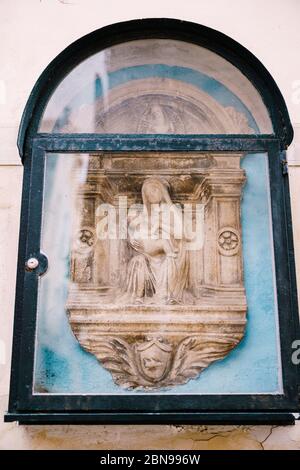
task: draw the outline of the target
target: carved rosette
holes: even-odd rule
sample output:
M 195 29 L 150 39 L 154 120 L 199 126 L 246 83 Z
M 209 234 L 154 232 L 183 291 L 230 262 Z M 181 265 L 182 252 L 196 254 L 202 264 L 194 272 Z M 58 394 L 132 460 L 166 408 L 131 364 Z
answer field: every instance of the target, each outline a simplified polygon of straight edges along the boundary
M 84 253 L 90 252 L 95 242 L 95 236 L 93 228 L 88 227 L 84 227 L 79 230 L 76 238 L 75 241 L 76 244 L 74 248 L 77 253 L 86 254 Z
M 239 250 L 240 244 L 240 238 L 239 234 L 237 230 L 231 227 L 224 227 L 219 231 L 218 236 L 218 246 L 219 252 L 223 255 L 228 256 L 232 256 L 237 254 Z

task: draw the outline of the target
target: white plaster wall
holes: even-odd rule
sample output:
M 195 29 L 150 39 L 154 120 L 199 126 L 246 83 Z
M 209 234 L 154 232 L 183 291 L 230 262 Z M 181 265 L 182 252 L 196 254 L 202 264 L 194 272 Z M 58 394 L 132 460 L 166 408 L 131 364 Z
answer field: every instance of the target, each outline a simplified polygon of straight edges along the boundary
M 300 277 L 300 102 L 300 34 L 299 30 L 300 0 L 184 0 L 150 0 L 18 0 L 1 0 L 0 5 L 0 228 L 0 293 L 1 302 L 0 355 L 0 415 L 7 409 L 16 265 L 22 174 L 16 143 L 16 137 L 21 115 L 30 92 L 39 75 L 51 60 L 73 41 L 90 32 L 108 24 L 137 18 L 162 17 L 177 18 L 203 24 L 223 32 L 239 42 L 256 55 L 272 74 L 285 98 L 293 124 L 297 130 L 296 142 L 289 153 L 291 193 L 294 224 L 294 239 L 297 259 L 298 281 Z M 0 449 L 104 448 L 179 449 L 278 449 L 300 449 L 300 423 L 293 427 L 209 426 L 126 426 L 126 433 L 124 426 L 52 426 L 25 427 L 14 424 L 0 424 Z

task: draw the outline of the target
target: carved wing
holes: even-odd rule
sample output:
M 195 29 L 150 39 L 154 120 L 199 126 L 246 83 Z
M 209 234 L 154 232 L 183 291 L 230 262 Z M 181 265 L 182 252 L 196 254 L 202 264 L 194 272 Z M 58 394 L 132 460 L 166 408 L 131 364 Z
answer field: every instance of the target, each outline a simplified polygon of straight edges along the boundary
M 136 361 L 134 351 L 131 345 L 119 338 L 109 337 L 102 337 L 101 341 L 97 340 L 97 346 L 94 352 L 97 358 L 103 365 L 106 369 L 110 371 L 113 376 L 115 383 L 123 387 L 128 388 L 137 387 L 140 383 L 140 379 L 137 367 L 136 366 Z
M 234 347 L 238 342 L 235 338 L 218 338 L 212 339 L 202 338 L 198 337 L 190 337 L 183 340 L 179 345 L 175 354 L 171 371 L 169 377 L 169 382 L 184 383 L 186 382 L 188 378 L 194 378 L 205 368 L 211 363 L 222 358 Z

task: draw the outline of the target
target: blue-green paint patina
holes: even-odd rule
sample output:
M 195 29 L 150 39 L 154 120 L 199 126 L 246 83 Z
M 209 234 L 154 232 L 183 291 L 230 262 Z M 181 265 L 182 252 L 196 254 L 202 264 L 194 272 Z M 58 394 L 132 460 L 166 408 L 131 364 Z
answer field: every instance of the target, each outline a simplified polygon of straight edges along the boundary
M 144 64 L 146 65 L 135 66 L 124 68 L 108 74 L 105 82 L 108 89 L 112 89 L 133 80 L 138 80 L 156 77 L 163 78 L 167 78 L 190 84 L 196 87 L 213 98 L 220 104 L 225 107 L 233 107 L 247 118 L 249 126 L 253 129 L 254 133 L 261 133 L 253 116 L 249 110 L 241 100 L 223 84 L 217 80 L 199 71 L 190 68 L 178 66 L 171 66 L 164 64 Z M 103 96 L 105 87 L 102 84 L 101 78 L 96 77 L 94 82 L 89 83 L 78 92 L 61 113 L 57 120 L 53 130 L 56 132 L 67 123 L 65 121 L 69 112 L 73 112 L 81 106 L 94 103 L 96 99 Z

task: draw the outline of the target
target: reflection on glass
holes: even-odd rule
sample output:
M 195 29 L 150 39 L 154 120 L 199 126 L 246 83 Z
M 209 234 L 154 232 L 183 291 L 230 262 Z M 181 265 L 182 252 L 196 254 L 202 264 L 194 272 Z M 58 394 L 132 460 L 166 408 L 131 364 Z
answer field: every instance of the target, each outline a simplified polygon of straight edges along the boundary
M 232 134 L 272 133 L 272 125 L 267 111 L 259 94 L 249 80 L 235 67 L 217 54 L 198 46 L 180 41 L 161 39 L 149 39 L 133 41 L 117 45 L 102 51 L 85 60 L 66 76 L 54 92 L 47 105 L 39 128 L 39 132 L 92 133 L 117 133 L 148 134 L 152 133 L 189 134 Z
M 49 270 L 40 278 L 34 383 L 34 393 L 112 393 L 121 394 L 144 393 L 161 383 L 160 393 L 220 393 L 220 386 L 223 393 L 276 393 L 281 390 L 273 269 L 272 236 L 270 225 L 268 175 L 265 155 L 249 155 L 241 159 L 241 154 L 229 155 L 190 153 L 188 157 L 181 154 L 97 154 L 49 154 L 46 158 L 45 186 L 41 249 L 49 259 Z M 197 314 L 197 325 L 203 321 L 205 325 L 200 346 L 202 360 L 209 361 L 212 345 L 203 350 L 205 334 L 216 336 L 217 343 L 227 347 L 226 338 L 231 342 L 223 359 L 210 364 L 195 380 L 183 381 L 178 375 L 170 386 L 173 341 L 193 324 L 192 314 Z M 210 192 L 205 190 L 203 177 L 209 173 L 208 184 L 220 177 L 220 170 L 225 164 L 227 176 L 231 166 L 236 188 L 244 186 L 241 211 L 242 233 L 238 223 L 240 194 L 238 190 L 229 194 L 225 186 L 225 199 L 215 194 L 217 204 L 211 204 Z M 139 235 L 149 228 L 147 216 L 150 203 L 161 209 L 170 208 L 174 218 L 169 226 L 162 224 L 160 219 L 151 219 L 151 233 L 168 233 L 170 237 L 149 239 Z M 194 199 L 200 207 L 198 228 L 178 237 L 179 218 L 184 215 L 185 203 Z M 120 357 L 113 363 L 109 347 L 102 338 L 112 336 L 118 341 L 112 343 L 122 355 L 124 372 L 140 357 L 136 379 L 124 383 L 124 375 L 119 375 Z M 221 330 L 214 328 L 217 317 L 226 313 L 224 307 L 230 300 L 233 291 L 234 297 L 226 327 L 224 322 Z M 219 275 L 211 270 L 210 243 L 218 245 Z M 129 336 L 140 343 L 135 357 L 125 354 L 124 346 Z M 239 345 L 235 342 L 238 335 L 243 334 L 243 319 L 247 308 L 246 336 Z M 109 238 L 103 236 L 107 231 L 107 216 L 110 212 L 113 224 Z M 144 347 L 153 332 L 159 334 L 153 347 Z M 213 229 L 216 214 L 226 229 Z M 224 351 L 216 347 L 213 359 L 220 358 Z M 243 254 L 244 277 L 240 269 Z M 223 210 L 218 212 L 218 204 L 223 204 Z M 196 244 L 192 233 L 199 235 Z M 211 331 L 206 330 L 212 318 Z M 199 182 L 204 191 L 197 191 Z M 124 211 L 128 216 L 122 224 Z M 211 229 L 215 231 L 215 238 L 211 237 Z M 229 288 L 227 295 L 219 298 Z

